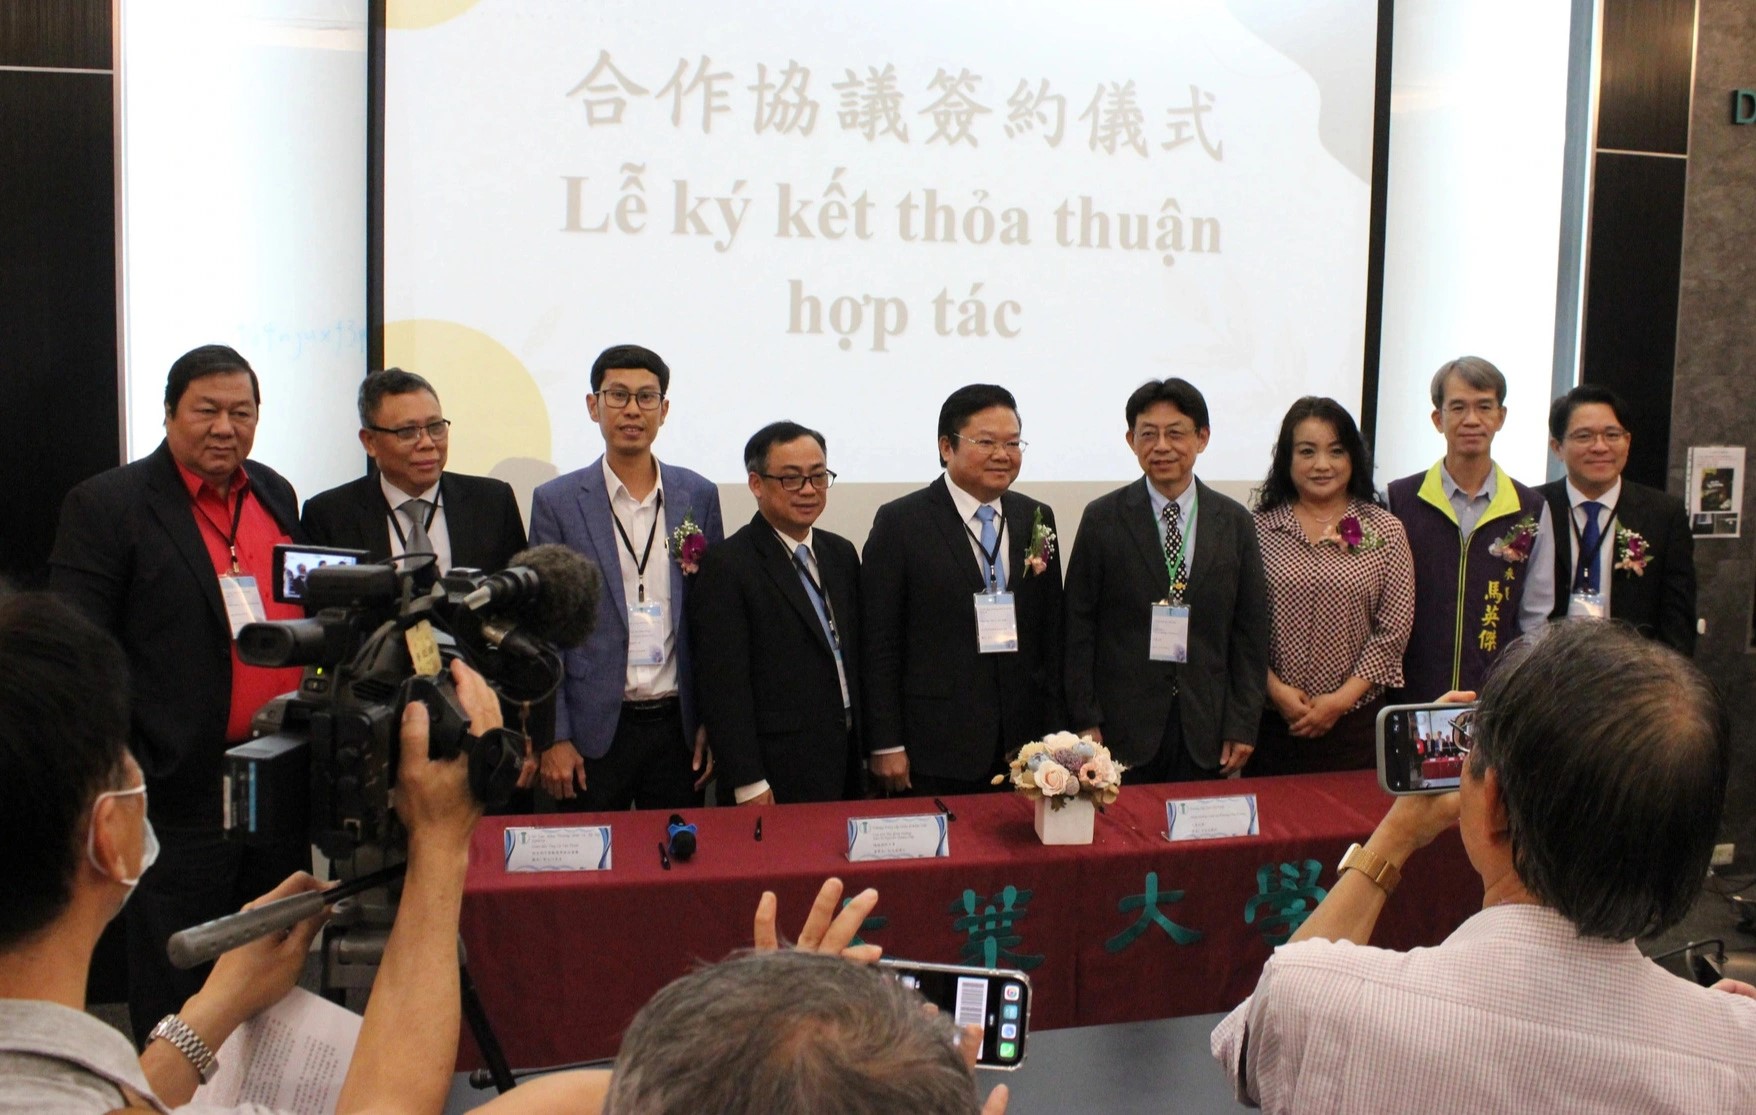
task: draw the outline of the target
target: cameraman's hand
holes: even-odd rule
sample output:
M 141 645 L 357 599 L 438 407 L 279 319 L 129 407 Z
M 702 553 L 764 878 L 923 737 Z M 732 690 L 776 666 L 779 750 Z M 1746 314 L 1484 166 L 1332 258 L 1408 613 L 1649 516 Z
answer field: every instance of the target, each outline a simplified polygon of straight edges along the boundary
M 425 705 L 415 700 L 405 707 L 401 727 L 401 749 L 395 807 L 400 820 L 409 831 L 412 844 L 432 839 L 443 846 L 467 849 L 470 835 L 483 809 L 468 787 L 468 758 L 461 753 L 448 761 L 429 758 L 429 717 Z M 451 663 L 452 676 L 460 704 L 476 734 L 501 726 L 500 703 L 478 674 L 458 659 Z
M 881 946 L 869 944 L 851 945 L 863 922 L 870 916 L 878 901 L 878 891 L 867 888 L 837 910 L 843 893 L 842 881 L 832 876 L 823 883 L 794 946 L 800 950 L 840 956 L 855 963 L 868 964 L 876 962 L 882 954 Z M 780 941 L 777 925 L 777 898 L 773 891 L 764 891 L 759 901 L 754 920 L 753 945 L 759 951 L 779 949 Z
M 540 770 L 543 789 L 556 801 L 571 799 L 586 789 L 586 773 L 582 757 L 570 740 L 558 740 L 541 755 Z

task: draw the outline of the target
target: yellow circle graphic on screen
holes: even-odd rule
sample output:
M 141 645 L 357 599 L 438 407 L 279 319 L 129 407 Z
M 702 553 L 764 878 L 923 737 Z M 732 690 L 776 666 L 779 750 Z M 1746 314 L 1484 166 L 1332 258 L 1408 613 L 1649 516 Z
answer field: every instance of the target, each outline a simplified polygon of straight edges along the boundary
M 431 382 L 442 400 L 444 415 L 453 422 L 447 470 L 489 476 L 503 463 L 520 458 L 549 462 L 552 453 L 551 422 L 542 394 L 526 369 L 511 352 L 487 334 L 454 322 L 414 318 L 384 325 L 384 364 L 417 373 Z
M 385 22 L 388 29 L 415 30 L 431 27 L 448 21 L 472 7 L 478 0 L 387 0 Z

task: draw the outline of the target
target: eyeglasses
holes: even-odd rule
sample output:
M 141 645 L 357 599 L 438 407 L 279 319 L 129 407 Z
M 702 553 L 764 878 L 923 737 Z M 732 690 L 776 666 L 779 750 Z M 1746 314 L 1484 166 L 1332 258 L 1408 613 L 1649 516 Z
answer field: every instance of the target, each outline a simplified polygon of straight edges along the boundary
M 1000 441 L 990 438 L 969 438 L 959 434 L 954 434 L 950 436 L 976 448 L 983 453 L 991 455 L 997 449 L 1002 448 L 1009 454 L 1020 454 L 1028 447 L 1028 442 L 1018 439 Z
M 1578 448 L 1587 448 L 1601 438 L 1606 446 L 1613 448 L 1618 447 L 1628 441 L 1629 435 L 1627 431 L 1618 427 L 1607 427 L 1600 431 L 1585 429 L 1575 430 L 1567 434 L 1565 440 L 1571 445 Z
M 625 408 L 632 398 L 641 410 L 653 410 L 658 408 L 665 397 L 661 390 L 645 389 L 633 393 L 622 387 L 610 387 L 597 392 L 600 402 L 618 410 Z
M 1474 709 L 1459 713 L 1452 721 L 1450 727 L 1453 745 L 1458 752 L 1467 754 L 1473 749 L 1473 725 Z
M 400 443 L 411 444 L 417 442 L 423 432 L 434 442 L 444 442 L 448 437 L 448 431 L 451 424 L 450 420 L 441 419 L 424 425 L 415 424 L 394 428 L 390 428 L 367 424 L 366 429 L 376 432 L 393 435 Z
M 818 472 L 804 475 L 795 474 L 791 475 L 758 474 L 767 479 L 774 480 L 787 492 L 800 492 L 807 482 L 817 491 L 825 491 L 834 484 L 837 474 L 829 469 Z

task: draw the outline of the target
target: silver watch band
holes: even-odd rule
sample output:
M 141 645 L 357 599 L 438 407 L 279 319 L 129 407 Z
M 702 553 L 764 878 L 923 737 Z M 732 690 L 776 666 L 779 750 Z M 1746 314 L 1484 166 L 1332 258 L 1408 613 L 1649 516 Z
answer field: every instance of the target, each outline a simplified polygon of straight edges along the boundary
M 217 1058 L 201 1037 L 176 1014 L 170 1014 L 160 1020 L 151 1032 L 149 1039 L 161 1039 L 168 1042 L 180 1051 L 197 1071 L 203 1083 L 210 1082 L 218 1070 Z

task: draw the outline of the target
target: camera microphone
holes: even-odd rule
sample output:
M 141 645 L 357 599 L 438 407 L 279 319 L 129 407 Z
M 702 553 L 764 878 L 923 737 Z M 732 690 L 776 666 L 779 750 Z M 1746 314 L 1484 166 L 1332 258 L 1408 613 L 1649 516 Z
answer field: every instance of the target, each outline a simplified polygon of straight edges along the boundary
M 686 823 L 680 814 L 673 813 L 670 817 L 667 829 L 668 852 L 671 858 L 680 862 L 688 860 L 695 853 L 697 846 L 696 826 L 691 823 Z
M 508 569 L 490 576 L 464 599 L 465 606 L 476 613 L 491 608 L 498 613 L 496 622 L 484 622 L 485 631 L 491 626 L 502 638 L 517 634 L 566 648 L 582 644 L 595 625 L 603 577 L 595 564 L 567 546 L 551 543 L 534 546 L 515 554 Z

